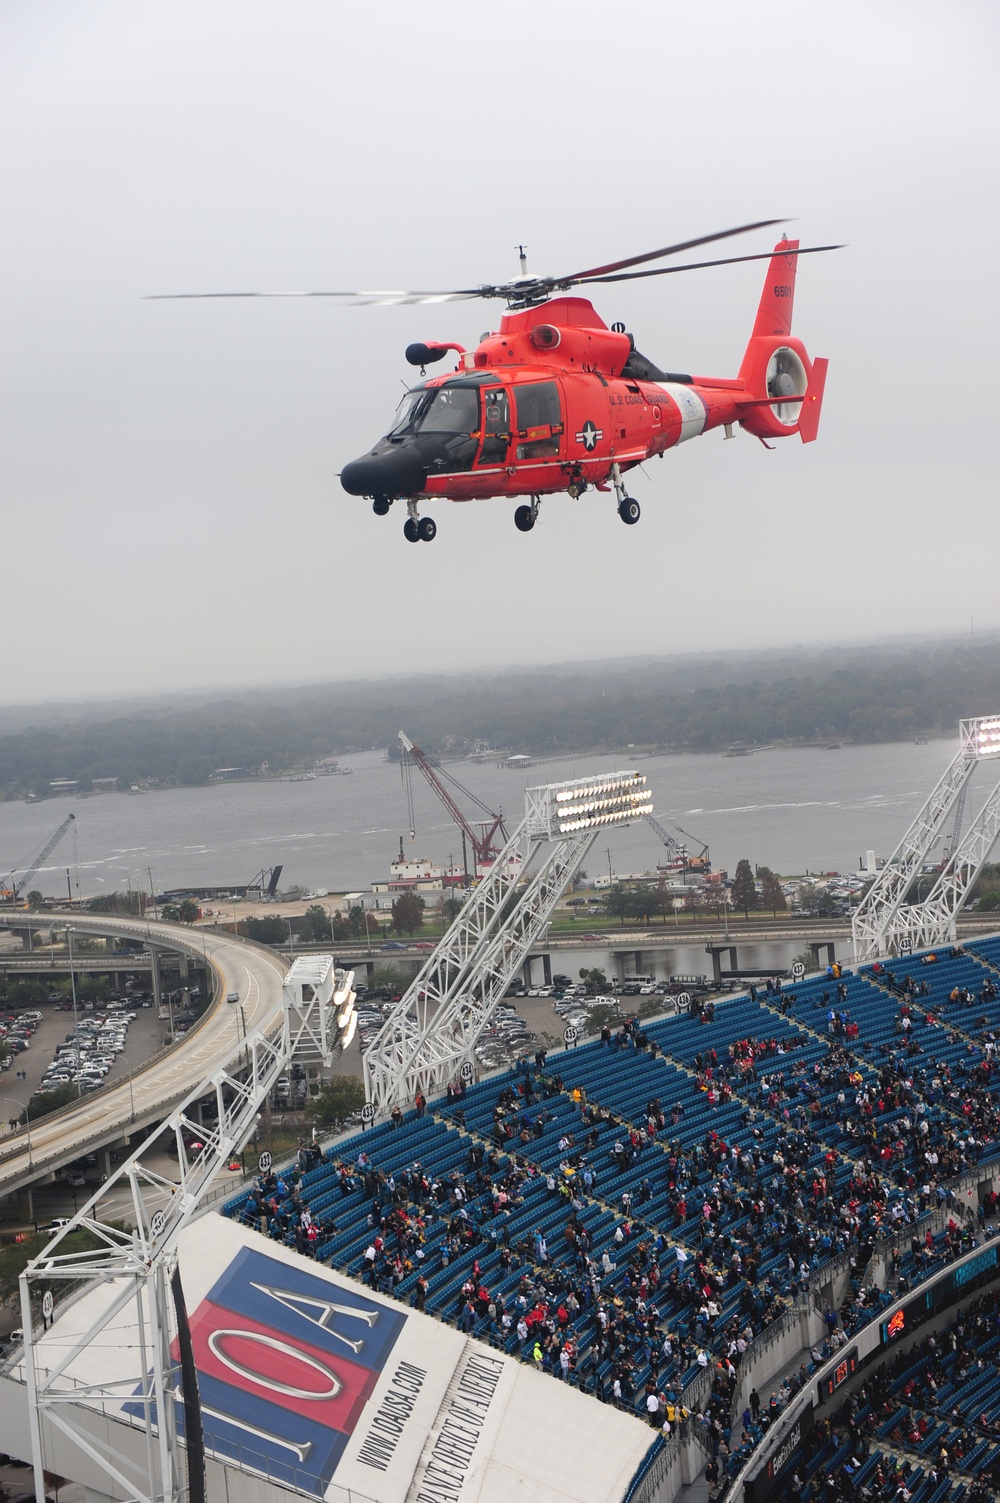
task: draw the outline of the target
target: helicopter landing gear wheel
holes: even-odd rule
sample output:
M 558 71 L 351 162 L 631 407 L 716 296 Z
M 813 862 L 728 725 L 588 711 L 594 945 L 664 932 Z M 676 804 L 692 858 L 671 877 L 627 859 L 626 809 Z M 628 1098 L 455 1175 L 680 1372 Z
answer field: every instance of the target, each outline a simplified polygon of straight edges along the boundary
M 532 495 L 530 505 L 522 505 L 516 508 L 514 514 L 515 525 L 521 532 L 529 532 L 533 528 L 538 517 L 540 506 L 540 496 Z
M 628 525 L 633 525 L 640 519 L 640 506 L 634 499 L 627 496 L 619 465 L 615 462 L 611 467 L 610 478 L 615 491 L 618 513 L 622 521 Z
M 372 503 L 372 509 L 375 514 L 379 516 L 385 516 L 389 511 L 392 503 L 388 498 L 382 497 L 375 497 Z
M 417 525 L 418 536 L 421 541 L 432 542 L 436 536 L 437 529 L 436 524 L 432 518 L 425 517 L 420 519 Z
M 420 536 L 417 521 L 413 518 L 408 518 L 404 524 L 403 529 L 404 537 L 410 542 L 415 543 L 420 540 Z

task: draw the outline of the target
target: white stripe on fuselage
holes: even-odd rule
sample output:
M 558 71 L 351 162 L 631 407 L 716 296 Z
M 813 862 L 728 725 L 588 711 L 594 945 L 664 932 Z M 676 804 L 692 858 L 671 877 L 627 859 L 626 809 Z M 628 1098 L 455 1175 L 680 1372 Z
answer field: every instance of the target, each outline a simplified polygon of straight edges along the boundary
M 687 385 L 671 382 L 658 387 L 677 405 L 681 418 L 681 431 L 677 441 L 679 443 L 701 434 L 704 428 L 707 412 L 705 404 L 696 393 Z

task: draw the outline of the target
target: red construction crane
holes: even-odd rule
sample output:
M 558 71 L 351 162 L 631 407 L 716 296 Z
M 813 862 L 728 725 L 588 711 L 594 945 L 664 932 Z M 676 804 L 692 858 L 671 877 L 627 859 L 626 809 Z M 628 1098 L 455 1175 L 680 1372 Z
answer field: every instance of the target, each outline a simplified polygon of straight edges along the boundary
M 492 865 L 508 837 L 502 813 L 495 813 L 480 799 L 412 742 L 402 730 L 397 735 L 403 750 L 402 768 L 404 773 L 412 838 L 416 835 L 409 767 L 415 763 L 462 833 L 463 865 L 468 880 L 472 874 L 477 878 L 482 877 Z M 446 786 L 446 782 L 475 804 L 487 817 L 474 825 L 465 816 Z M 473 852 L 473 870 L 470 875 L 469 847 Z

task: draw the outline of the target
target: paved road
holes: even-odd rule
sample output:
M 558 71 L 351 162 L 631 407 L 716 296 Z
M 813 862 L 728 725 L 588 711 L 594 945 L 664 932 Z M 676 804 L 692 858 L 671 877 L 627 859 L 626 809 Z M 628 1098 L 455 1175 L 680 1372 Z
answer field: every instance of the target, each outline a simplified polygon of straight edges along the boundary
M 282 957 L 233 936 L 191 930 L 184 925 L 90 918 L 68 913 L 49 916 L 57 923 L 70 922 L 76 931 L 131 937 L 166 945 L 207 961 L 217 972 L 216 1000 L 196 1030 L 165 1053 L 131 1074 L 130 1082 L 111 1085 L 31 1128 L 29 1145 L 27 1132 L 0 1144 L 0 1194 L 8 1193 L 36 1179 L 40 1167 L 51 1170 L 127 1132 L 134 1112 L 137 1123 L 166 1114 L 217 1067 L 223 1058 L 247 1035 L 259 1029 L 270 1031 L 280 1018 L 281 989 L 287 961 Z M 237 990 L 241 996 L 238 1007 L 225 1003 L 226 992 Z M 0 924 L 17 928 L 17 915 L 1 915 Z

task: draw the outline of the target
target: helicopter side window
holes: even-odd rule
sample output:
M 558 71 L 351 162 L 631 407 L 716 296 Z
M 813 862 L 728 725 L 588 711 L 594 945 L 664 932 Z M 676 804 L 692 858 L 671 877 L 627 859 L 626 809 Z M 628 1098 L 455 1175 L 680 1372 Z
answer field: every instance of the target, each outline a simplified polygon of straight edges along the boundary
M 563 432 L 558 391 L 556 382 L 532 382 L 515 388 L 517 422 L 517 442 L 516 456 L 519 460 L 559 456 L 559 435 Z
M 479 465 L 499 465 L 506 460 L 510 434 L 509 400 L 505 389 L 483 390 L 483 439 L 478 461 Z

